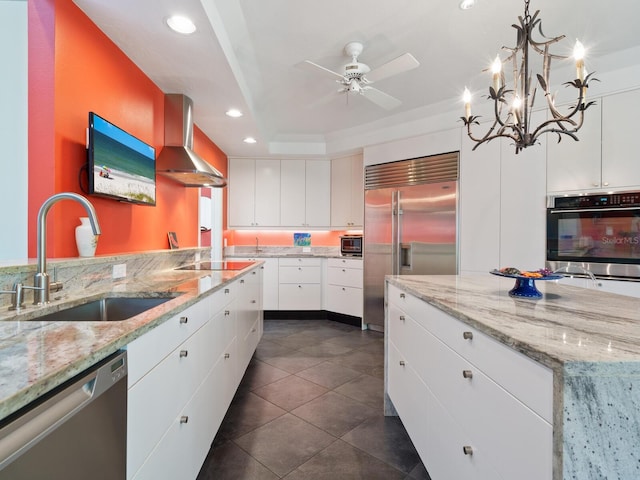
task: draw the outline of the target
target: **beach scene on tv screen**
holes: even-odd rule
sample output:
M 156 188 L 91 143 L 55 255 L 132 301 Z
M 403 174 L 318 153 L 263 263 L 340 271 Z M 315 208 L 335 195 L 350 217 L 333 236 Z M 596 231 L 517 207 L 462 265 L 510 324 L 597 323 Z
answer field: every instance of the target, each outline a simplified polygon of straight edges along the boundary
M 99 117 L 94 116 L 93 148 L 94 163 L 93 168 L 94 194 L 99 194 L 125 198 L 134 202 L 155 204 L 156 197 L 155 178 L 155 150 L 150 146 L 130 135 Z

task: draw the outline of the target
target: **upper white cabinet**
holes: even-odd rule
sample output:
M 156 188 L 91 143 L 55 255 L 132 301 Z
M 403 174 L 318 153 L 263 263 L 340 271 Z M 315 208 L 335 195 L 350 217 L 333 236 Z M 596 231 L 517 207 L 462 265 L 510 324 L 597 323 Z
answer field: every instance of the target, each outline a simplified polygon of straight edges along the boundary
M 547 187 L 548 192 L 559 192 L 602 189 L 626 189 L 640 187 L 640 169 L 634 157 L 635 133 L 633 129 L 635 113 L 640 107 L 640 90 L 633 90 L 596 99 L 596 104 L 591 106 L 586 112 L 583 127 L 577 132 L 580 141 L 576 142 L 569 138 L 565 138 L 558 144 L 553 136 L 549 136 L 547 146 L 547 160 L 548 164 Z
M 547 134 L 547 191 L 556 192 L 599 188 L 601 184 L 601 129 L 602 125 L 601 118 L 602 107 L 600 98 L 596 104 L 589 107 L 585 113 L 584 122 L 582 127 L 577 134 L 579 142 L 565 135 L 562 136 L 562 140 L 558 143 L 558 137 L 554 134 Z M 568 106 L 558 107 L 561 112 L 568 110 Z
M 604 187 L 638 187 L 640 183 L 640 167 L 635 154 L 635 120 L 636 114 L 640 109 L 640 90 L 634 90 L 602 98 L 602 182 Z
M 280 203 L 280 160 L 235 158 L 229 160 L 229 227 L 263 227 L 280 225 L 280 211 L 278 207 Z
M 326 160 L 280 160 L 281 183 L 280 212 L 280 226 L 301 227 L 328 227 L 330 223 L 330 193 L 331 189 L 330 180 L 330 162 Z
M 331 160 L 331 227 L 361 228 L 363 224 L 364 198 L 363 165 L 363 155 L 355 155 Z

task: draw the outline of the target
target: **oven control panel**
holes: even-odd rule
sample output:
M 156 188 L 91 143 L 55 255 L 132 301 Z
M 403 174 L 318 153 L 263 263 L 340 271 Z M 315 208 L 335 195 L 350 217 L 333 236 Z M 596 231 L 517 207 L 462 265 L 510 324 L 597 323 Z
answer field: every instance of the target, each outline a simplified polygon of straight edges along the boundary
M 553 208 L 569 208 L 573 209 L 578 208 L 623 208 L 640 207 L 640 192 L 625 192 L 621 193 L 588 195 L 561 197 L 555 197 L 552 204 Z

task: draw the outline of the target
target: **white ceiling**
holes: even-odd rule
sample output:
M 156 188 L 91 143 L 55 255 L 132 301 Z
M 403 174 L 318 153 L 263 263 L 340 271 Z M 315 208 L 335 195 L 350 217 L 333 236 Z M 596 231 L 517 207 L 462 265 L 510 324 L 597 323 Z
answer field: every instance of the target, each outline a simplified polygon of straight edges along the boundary
M 463 12 L 455 0 L 73 0 L 165 93 L 183 93 L 193 98 L 195 123 L 229 156 L 336 154 L 342 148 L 332 145 L 335 140 L 371 130 L 419 118 L 422 111 L 462 111 L 461 94 L 466 84 L 480 97 L 489 86 L 488 74 L 484 72 L 502 46 L 514 46 L 516 35 L 511 26 L 524 11 L 524 3 L 516 0 L 479 0 L 475 8 Z M 550 37 L 565 34 L 568 38 L 554 47 L 553 53 L 569 54 L 577 37 L 588 49 L 587 69 L 598 69 L 598 58 L 640 44 L 637 23 L 640 13 L 639 0 L 532 0 L 530 11 L 541 10 L 543 32 Z M 408 51 L 422 64 L 418 68 L 376 83 L 375 87 L 403 101 L 401 106 L 388 112 L 362 97 L 336 93 L 339 87 L 332 76 L 302 64 L 307 59 L 337 72 L 350 59 L 343 54 L 344 45 L 354 40 L 364 43 L 364 51 L 358 60 L 374 68 Z M 174 13 L 191 16 L 199 30 L 186 37 L 170 31 L 163 20 Z M 231 119 L 223 113 L 232 106 L 245 112 L 241 119 Z M 249 146 L 241 141 L 246 136 L 254 136 L 259 143 Z M 457 116 L 452 116 L 449 128 L 456 127 Z

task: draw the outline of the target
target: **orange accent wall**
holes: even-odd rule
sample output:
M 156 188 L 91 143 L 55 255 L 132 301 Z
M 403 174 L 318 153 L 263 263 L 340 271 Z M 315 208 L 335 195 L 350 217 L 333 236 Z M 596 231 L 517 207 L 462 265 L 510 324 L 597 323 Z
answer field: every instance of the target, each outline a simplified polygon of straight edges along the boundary
M 89 111 L 93 111 L 156 148 L 156 155 L 160 152 L 164 139 L 164 93 L 69 0 L 29 0 L 29 256 L 35 256 L 37 211 L 44 200 L 56 193 L 67 191 L 82 193 L 79 183 L 79 171 L 86 161 L 85 138 Z M 96 209 L 102 230 L 96 254 L 111 254 L 168 248 L 167 231 L 176 231 L 181 247 L 198 246 L 199 231 L 197 211 L 199 188 L 189 188 L 157 175 L 156 207 L 133 205 L 93 196 L 89 198 Z M 84 209 L 75 202 L 65 200 L 54 205 L 48 215 L 47 257 L 77 257 L 74 234 L 79 216 L 86 216 Z M 197 128 L 193 148 L 221 171 L 226 172 L 226 155 Z

